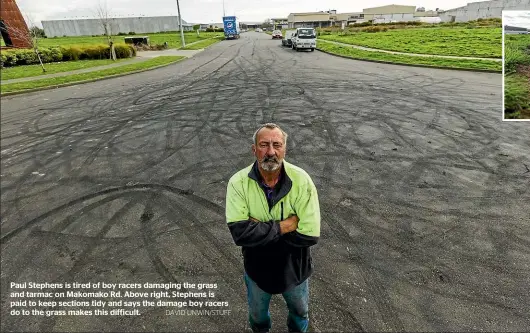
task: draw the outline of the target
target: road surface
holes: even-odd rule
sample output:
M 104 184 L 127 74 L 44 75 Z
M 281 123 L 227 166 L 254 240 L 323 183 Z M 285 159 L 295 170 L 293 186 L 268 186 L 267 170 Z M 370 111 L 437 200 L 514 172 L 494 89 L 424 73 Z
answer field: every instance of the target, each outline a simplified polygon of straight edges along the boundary
M 165 68 L 93 83 L 5 98 L 1 101 L 1 269 L 2 331 L 248 331 L 245 290 L 240 249 L 234 245 L 224 220 L 224 198 L 227 181 L 234 172 L 252 163 L 251 138 L 257 125 L 268 121 L 280 124 L 289 133 L 287 160 L 306 169 L 318 188 L 322 215 L 322 234 L 319 244 L 313 248 L 315 271 L 310 280 L 312 331 L 526 331 L 530 325 L 530 171 L 530 148 L 529 123 L 502 122 L 501 75 L 408 67 L 349 60 L 316 52 L 294 52 L 264 33 L 244 33 L 242 39 L 218 43 L 190 59 Z M 11 301 L 25 299 L 11 297 L 10 282 L 217 283 L 213 300 L 229 302 L 230 315 L 166 314 L 178 307 L 141 306 L 139 316 L 11 316 Z M 286 312 L 281 296 L 272 298 L 273 331 L 284 331 Z M 46 291 L 65 292 L 59 287 Z M 58 310 L 48 305 L 40 309 Z

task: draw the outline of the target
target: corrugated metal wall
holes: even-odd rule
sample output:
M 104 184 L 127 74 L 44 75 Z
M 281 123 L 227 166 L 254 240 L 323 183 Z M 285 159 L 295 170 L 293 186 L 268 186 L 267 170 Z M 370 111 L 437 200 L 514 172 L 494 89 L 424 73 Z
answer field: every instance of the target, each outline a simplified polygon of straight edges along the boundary
M 115 18 L 111 19 L 111 25 L 112 34 L 135 32 L 136 33 L 151 33 L 169 31 L 179 31 L 179 24 L 177 16 L 161 16 L 159 17 L 145 17 Z M 99 19 L 79 19 L 77 20 L 64 20 L 42 21 L 42 24 L 47 37 L 75 36 L 82 36 L 101 35 L 105 33 Z M 192 25 L 188 24 L 183 19 L 183 31 L 192 30 Z
M 448 10 L 440 15 L 441 20 L 444 22 L 449 22 L 453 20 L 456 22 L 464 22 L 478 19 L 479 18 L 502 18 L 502 10 L 530 10 L 530 0 L 494 0 L 488 1 L 470 3 L 466 6 Z

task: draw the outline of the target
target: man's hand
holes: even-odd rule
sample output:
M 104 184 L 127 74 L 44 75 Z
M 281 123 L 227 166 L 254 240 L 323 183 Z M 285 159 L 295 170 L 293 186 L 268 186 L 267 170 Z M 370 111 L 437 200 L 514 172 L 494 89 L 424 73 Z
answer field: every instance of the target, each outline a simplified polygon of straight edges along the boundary
M 280 232 L 282 235 L 296 230 L 298 225 L 299 219 L 296 215 L 291 215 L 293 216 L 290 216 L 286 219 L 280 222 Z M 255 222 L 260 222 L 259 220 L 249 216 L 249 220 Z
M 299 219 L 296 215 L 293 215 L 280 222 L 280 232 L 282 235 L 296 230 L 298 225 Z

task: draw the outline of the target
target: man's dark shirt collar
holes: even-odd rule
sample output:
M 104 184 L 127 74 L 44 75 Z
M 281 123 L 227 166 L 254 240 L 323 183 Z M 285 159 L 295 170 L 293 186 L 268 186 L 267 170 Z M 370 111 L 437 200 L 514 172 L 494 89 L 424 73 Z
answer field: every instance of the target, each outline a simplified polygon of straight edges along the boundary
M 292 182 L 285 170 L 284 164 L 282 163 L 279 179 L 276 185 L 272 189 L 272 194 L 268 195 L 267 193 L 270 188 L 264 184 L 263 179 L 259 170 L 258 161 L 255 161 L 253 166 L 250 171 L 248 175 L 251 179 L 255 180 L 260 186 L 264 192 L 266 197 L 269 204 L 269 208 L 271 208 L 285 196 L 291 190 L 292 186 Z

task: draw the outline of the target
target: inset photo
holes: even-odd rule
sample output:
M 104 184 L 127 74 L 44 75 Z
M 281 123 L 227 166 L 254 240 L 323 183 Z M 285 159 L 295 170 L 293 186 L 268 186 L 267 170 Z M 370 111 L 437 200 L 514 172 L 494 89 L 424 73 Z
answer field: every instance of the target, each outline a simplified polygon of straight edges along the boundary
M 504 109 L 503 116 L 503 120 L 523 120 L 530 121 L 530 11 L 503 11 L 503 103 Z

